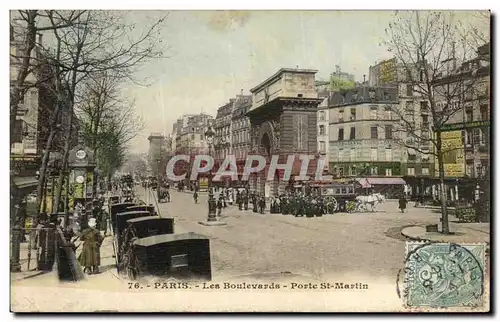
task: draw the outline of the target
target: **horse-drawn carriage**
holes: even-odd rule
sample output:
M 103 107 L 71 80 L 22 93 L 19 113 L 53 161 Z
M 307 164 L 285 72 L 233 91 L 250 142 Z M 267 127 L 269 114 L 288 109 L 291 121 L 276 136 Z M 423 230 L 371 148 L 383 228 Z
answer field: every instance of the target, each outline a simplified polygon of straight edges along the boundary
M 183 234 L 165 234 L 146 237 L 135 240 L 133 243 L 129 260 L 128 274 L 131 279 L 136 279 L 138 276 L 147 275 L 161 276 L 185 280 L 184 279 L 211 280 L 211 268 L 209 238 L 193 233 L 185 233 Z
M 169 190 L 166 186 L 160 185 L 157 190 L 157 194 L 158 202 L 161 203 L 170 202 L 170 194 Z
M 335 212 L 351 212 L 355 210 L 356 200 L 355 202 L 357 196 L 355 183 L 335 183 L 331 183 L 323 185 L 311 185 L 311 189 L 319 191 L 320 195 L 323 197 L 326 210 L 326 213 L 331 214 Z
M 158 215 L 153 205 L 147 205 L 144 203 L 145 204 L 131 206 L 126 208 L 129 211 L 147 211 L 152 215 L 150 216 L 154 216 Z
M 114 235 L 114 245 L 116 266 L 119 273 L 126 273 L 130 279 L 135 279 L 139 276 L 151 275 L 180 278 L 211 279 L 211 272 L 209 238 L 192 233 L 182 234 L 174 234 L 174 220 L 170 218 L 163 218 L 157 215 L 153 206 L 130 203 L 110 204 L 111 229 Z

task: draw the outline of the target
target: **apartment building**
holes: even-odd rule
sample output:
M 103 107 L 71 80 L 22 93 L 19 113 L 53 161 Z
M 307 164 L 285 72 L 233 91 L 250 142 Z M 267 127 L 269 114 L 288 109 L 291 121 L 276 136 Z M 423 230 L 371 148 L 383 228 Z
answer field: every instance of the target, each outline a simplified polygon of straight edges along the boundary
M 215 134 L 214 141 L 214 158 L 220 160 L 224 160 L 227 155 L 231 154 L 231 147 L 232 141 L 231 128 L 233 109 L 236 99 L 232 98 L 225 104 L 218 108 L 216 117 L 214 121 L 214 126 L 213 126 Z
M 174 125 L 175 133 L 175 151 L 177 153 L 188 153 L 192 154 L 201 153 L 208 153 L 208 147 L 205 140 L 205 133 L 208 127 L 212 125 L 214 120 L 212 116 L 204 113 L 199 114 L 182 115 Z M 174 138 L 172 138 L 173 142 Z
M 397 121 L 392 112 L 399 103 L 397 89 L 393 87 L 371 87 L 365 86 L 341 92 L 334 92 L 329 99 L 329 150 L 330 172 L 339 177 L 349 176 L 372 177 L 399 177 L 403 176 L 401 164 L 404 160 L 404 151 L 394 136 L 393 125 Z M 393 183 L 385 180 L 386 184 L 405 184 L 400 180 L 395 179 Z
M 235 156 L 238 161 L 245 161 L 246 156 L 250 151 L 251 146 L 250 133 L 250 121 L 246 114 L 249 110 L 252 104 L 252 99 L 251 95 L 246 95 L 240 94 L 236 99 L 233 110 L 232 119 L 232 152 Z
M 317 118 L 318 132 L 317 130 L 318 151 L 321 156 L 325 158 L 325 171 L 328 172 L 329 170 L 329 140 L 330 142 L 329 135 L 329 109 L 328 105 L 329 101 L 329 97 L 327 97 L 318 105 Z
M 451 85 L 462 87 L 457 92 L 463 93 L 463 97 L 457 99 L 453 102 L 447 102 L 446 98 L 438 99 L 438 105 L 443 107 L 447 104 L 459 104 L 460 108 L 460 112 L 453 114 L 442 129 L 448 132 L 454 132 L 462 138 L 462 142 L 464 147 L 463 156 L 464 164 L 459 173 L 452 173 L 445 168 L 445 176 L 452 177 L 485 178 L 489 173 L 491 155 L 489 147 L 490 143 L 491 116 L 490 97 L 490 75 L 491 71 L 490 62 L 490 44 L 488 43 L 478 48 L 476 57 L 462 64 L 448 75 L 444 75 L 436 82 L 435 87 L 437 93 L 441 92 L 438 87 L 448 87 Z

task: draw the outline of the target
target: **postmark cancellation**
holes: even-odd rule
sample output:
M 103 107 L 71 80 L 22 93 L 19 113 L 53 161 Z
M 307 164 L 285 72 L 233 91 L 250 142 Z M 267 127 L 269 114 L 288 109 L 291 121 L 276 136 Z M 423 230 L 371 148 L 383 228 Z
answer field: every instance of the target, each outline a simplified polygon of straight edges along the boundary
M 398 278 L 398 292 L 404 303 L 406 309 L 435 308 L 449 309 L 458 308 L 471 309 L 484 307 L 485 297 L 485 285 L 489 279 L 485 277 L 486 267 L 486 243 L 473 243 L 460 245 L 452 243 L 439 243 L 407 242 L 406 247 L 405 267 L 400 272 Z

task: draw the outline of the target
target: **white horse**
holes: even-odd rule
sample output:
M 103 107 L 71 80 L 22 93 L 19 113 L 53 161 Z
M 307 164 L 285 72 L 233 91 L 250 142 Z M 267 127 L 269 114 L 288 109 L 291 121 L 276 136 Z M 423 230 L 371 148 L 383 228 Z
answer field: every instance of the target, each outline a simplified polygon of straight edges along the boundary
M 376 194 L 371 194 L 367 196 L 358 196 L 356 197 L 357 207 L 359 210 L 364 210 L 368 211 L 368 207 L 366 206 L 370 205 L 371 211 L 372 212 L 376 211 L 375 210 L 375 206 L 380 203 L 382 203 L 385 201 L 385 197 L 382 194 L 378 193 L 374 193 Z

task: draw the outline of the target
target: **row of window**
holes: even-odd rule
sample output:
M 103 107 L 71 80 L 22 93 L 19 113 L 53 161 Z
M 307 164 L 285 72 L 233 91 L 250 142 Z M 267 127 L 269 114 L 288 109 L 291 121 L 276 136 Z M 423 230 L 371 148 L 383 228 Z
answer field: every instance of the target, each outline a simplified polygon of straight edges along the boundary
M 233 143 L 236 143 L 234 144 L 249 142 L 250 140 L 250 131 L 248 130 L 243 130 L 245 131 L 241 131 L 234 133 L 233 134 Z
M 344 168 L 340 167 L 341 168 L 334 168 L 333 173 L 338 176 L 341 177 L 345 175 L 355 176 L 360 175 L 367 175 L 367 173 L 363 172 L 364 173 L 360 173 L 361 171 L 354 166 L 352 166 L 348 168 L 348 173 L 344 174 Z M 369 171 L 369 175 L 379 175 L 379 172 L 377 167 L 370 167 Z M 407 169 L 407 175 L 411 176 L 415 176 L 415 169 L 416 168 L 410 167 L 408 168 Z M 393 176 L 393 169 L 389 168 L 385 168 L 385 176 Z M 430 175 L 429 168 L 425 167 L 423 168 L 422 169 L 422 175 Z
M 393 126 L 391 125 L 386 125 L 384 128 L 385 137 L 383 138 L 388 139 L 393 139 Z M 373 139 L 379 139 L 379 134 L 378 130 L 379 126 L 374 125 L 370 127 L 370 138 Z M 349 138 L 349 140 L 353 140 L 356 139 L 356 127 L 350 127 Z M 344 129 L 345 128 L 339 128 L 338 131 L 338 141 L 343 141 L 345 140 Z M 320 134 L 321 136 L 321 131 Z
M 362 149 L 351 148 L 350 150 L 344 149 L 339 150 L 338 155 L 340 162 L 345 162 L 352 161 L 350 162 L 360 161 L 362 158 Z M 370 149 L 370 161 L 393 161 L 393 156 L 391 148 L 385 148 L 385 160 L 379 160 L 379 149 L 375 147 Z M 320 144 L 326 142 L 320 142 Z
M 243 159 L 247 156 L 248 152 L 248 147 L 244 146 L 246 147 L 237 147 L 235 148 L 233 147 L 231 155 L 236 156 L 234 157 L 238 160 Z M 224 160 L 229 154 L 230 156 L 229 149 L 230 148 L 226 148 L 222 149 L 216 149 L 215 154 L 215 158 L 220 160 Z
M 360 175 L 367 175 L 363 167 L 363 173 L 361 173 L 361 169 L 358 169 L 355 165 L 351 165 L 353 166 L 348 167 L 348 173 L 344 173 L 345 169 L 342 167 L 336 168 L 338 167 L 333 167 L 333 174 L 337 176 L 341 177 L 345 175 L 355 176 Z M 369 175 L 379 175 L 378 167 L 369 167 Z M 407 175 L 411 176 L 415 176 L 415 167 L 407 167 Z M 393 169 L 389 168 L 385 168 L 385 176 L 393 176 Z M 424 175 L 429 175 L 430 171 L 428 167 L 423 167 L 421 174 Z
M 243 118 L 241 118 L 238 120 L 232 122 L 233 131 L 234 130 L 235 130 L 250 126 L 250 119 L 247 117 Z
M 489 143 L 489 134 L 487 129 L 477 128 L 473 128 L 475 129 L 466 129 L 463 134 L 464 144 L 467 146 L 481 145 L 485 145 Z
M 487 175 L 487 166 L 488 160 L 481 160 L 481 164 L 476 164 L 475 168 L 472 160 L 471 163 L 467 163 L 466 166 L 466 174 L 471 177 L 481 177 L 485 175 Z
M 349 149 L 342 149 L 338 151 L 339 162 L 349 162 L 361 161 L 362 157 L 362 150 L 354 148 Z M 370 161 L 384 161 L 389 162 L 393 161 L 393 152 L 392 148 L 386 148 L 384 154 L 385 158 L 383 157 L 380 158 L 381 155 L 377 147 L 370 148 Z M 417 158 L 416 154 L 412 153 L 408 153 L 408 162 L 417 162 Z M 320 141 L 320 152 L 326 152 L 325 142 Z M 422 155 L 420 159 L 421 162 L 429 162 L 429 155 Z

